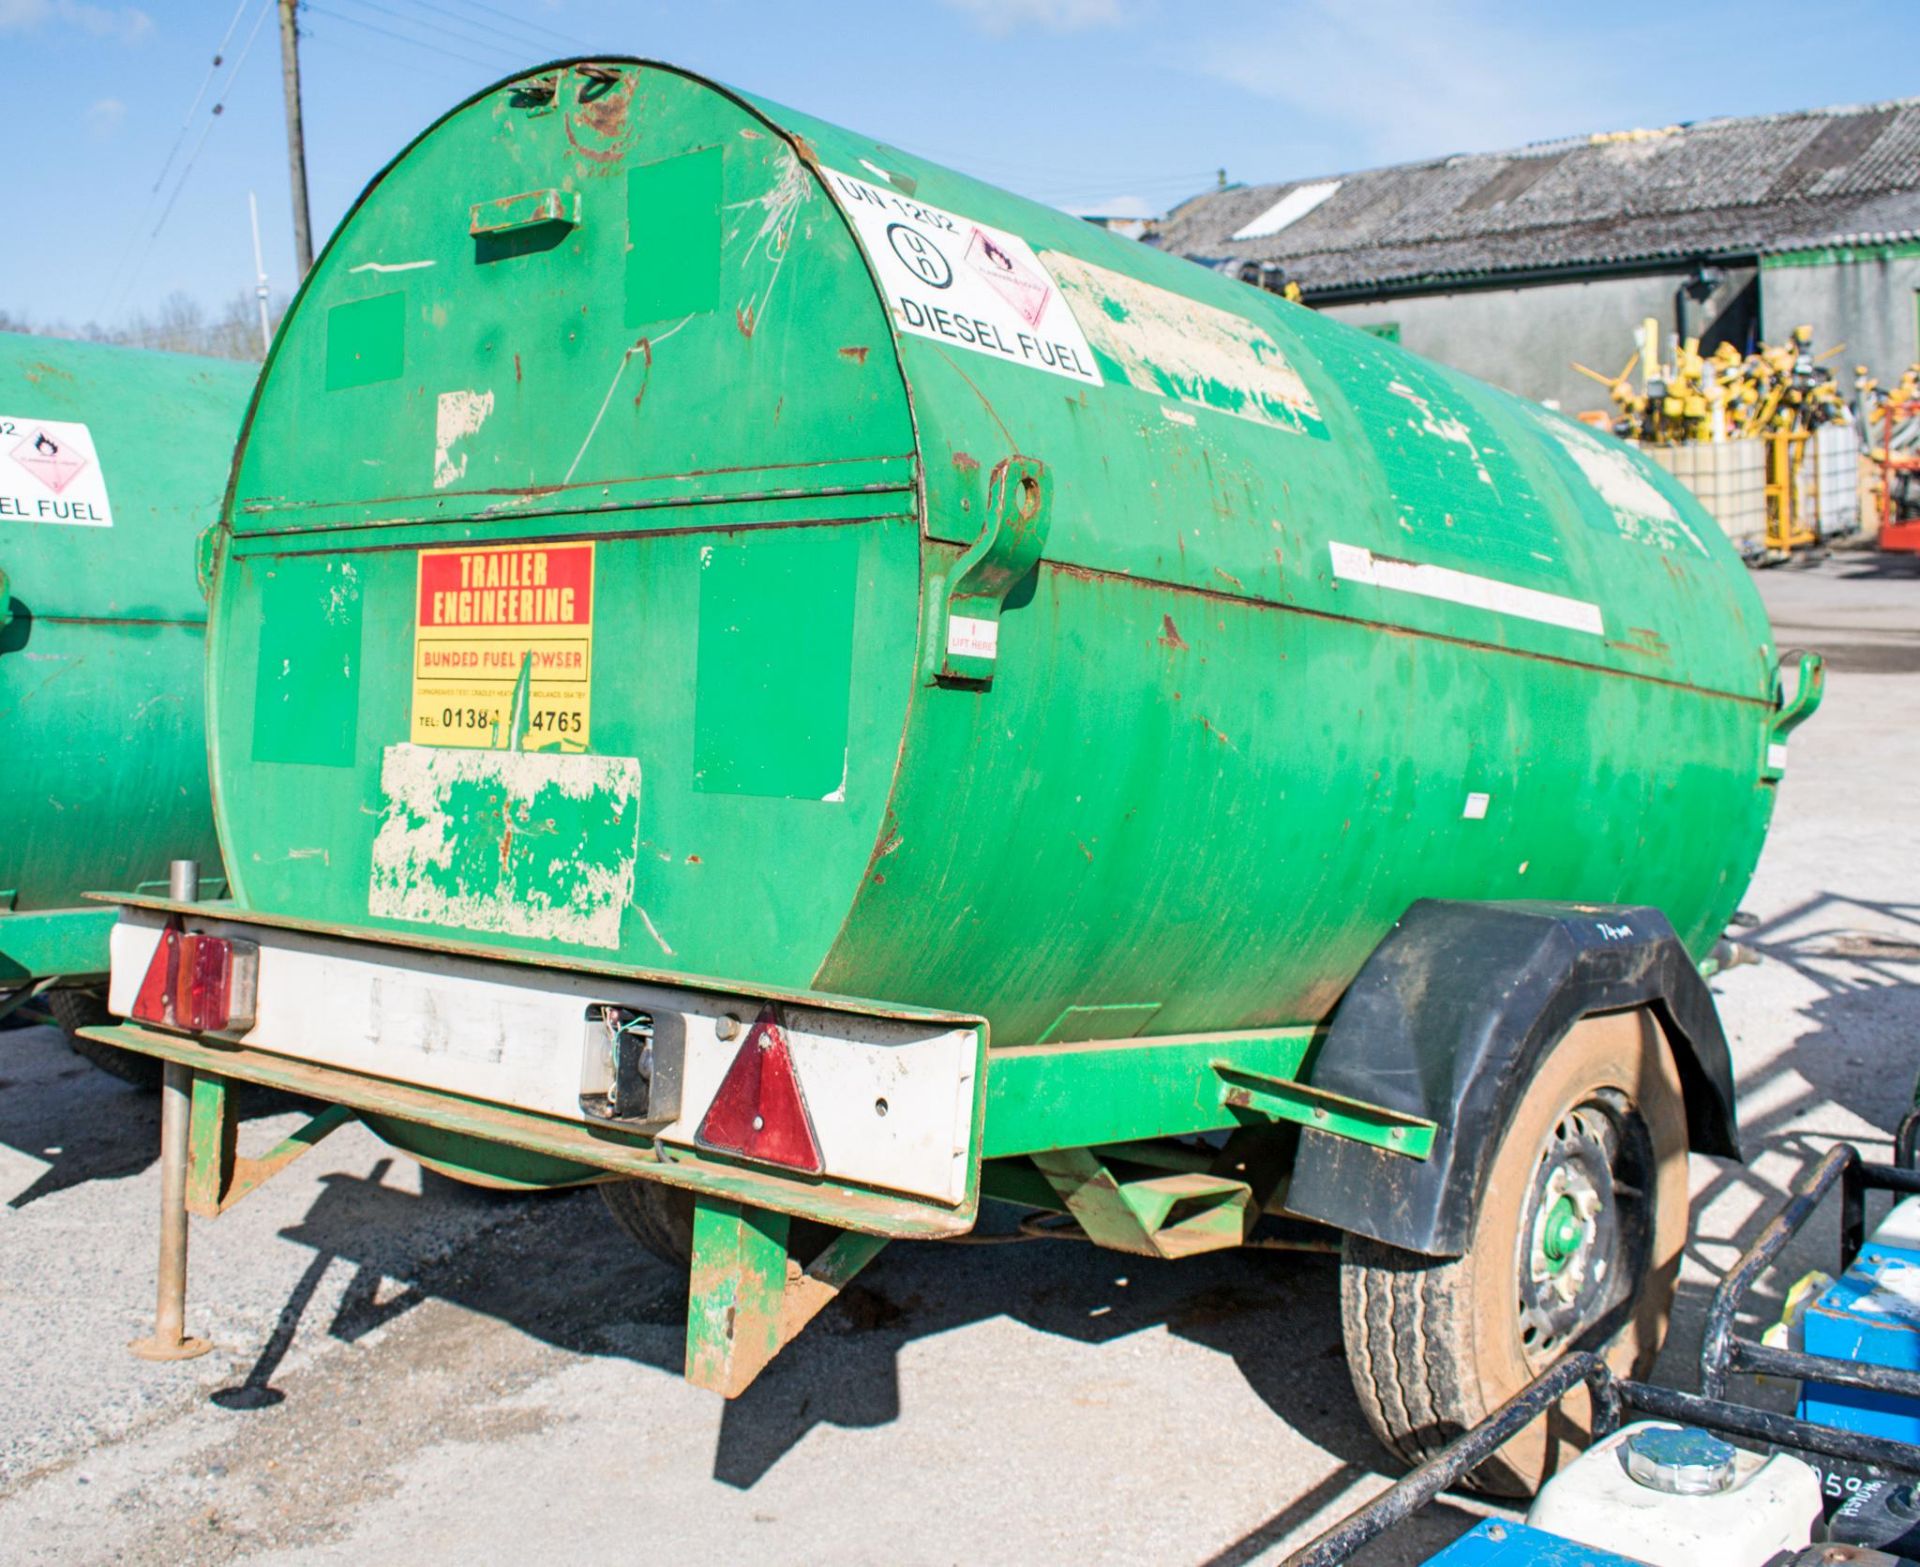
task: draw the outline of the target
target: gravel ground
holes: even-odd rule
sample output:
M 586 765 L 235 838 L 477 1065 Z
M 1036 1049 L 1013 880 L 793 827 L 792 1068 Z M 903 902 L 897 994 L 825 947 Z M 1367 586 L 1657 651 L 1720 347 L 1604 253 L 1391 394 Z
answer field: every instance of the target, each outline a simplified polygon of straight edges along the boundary
M 500 1197 L 427 1176 L 356 1127 L 340 1134 L 215 1224 L 195 1222 L 190 1326 L 217 1346 L 197 1362 L 150 1366 L 125 1351 L 149 1320 L 157 1188 L 155 1103 L 81 1064 L 46 1027 L 0 1032 L 0 1422 L 0 1560 L 17 1563 L 560 1559 L 914 1563 L 1243 1563 L 1270 1561 L 1384 1484 L 1385 1463 L 1355 1412 L 1340 1354 L 1335 1268 L 1323 1260 L 1251 1252 L 1154 1265 L 1066 1244 L 894 1247 L 740 1400 L 728 1406 L 679 1380 L 684 1306 L 675 1279 L 616 1232 L 593 1194 Z M 1920 769 L 1920 577 L 1862 556 L 1761 577 L 1784 644 L 1821 647 L 1834 668 L 1826 706 L 1797 742 L 1774 833 L 1746 906 L 1760 922 L 1743 936 L 1762 957 L 1715 982 L 1737 1060 L 1750 1164 L 1694 1160 L 1695 1231 L 1665 1377 L 1686 1386 L 1706 1292 L 1797 1170 L 1839 1135 L 1883 1146 L 1920 1069 L 1920 849 L 1901 808 Z M 1477 1503 L 1445 1500 L 1367 1562 L 1414 1563 L 1469 1525 Z M 297 1106 L 264 1095 L 248 1102 L 247 1140 L 277 1138 L 299 1122 Z M 1825 1261 L 1831 1233 L 1811 1235 L 1780 1278 Z

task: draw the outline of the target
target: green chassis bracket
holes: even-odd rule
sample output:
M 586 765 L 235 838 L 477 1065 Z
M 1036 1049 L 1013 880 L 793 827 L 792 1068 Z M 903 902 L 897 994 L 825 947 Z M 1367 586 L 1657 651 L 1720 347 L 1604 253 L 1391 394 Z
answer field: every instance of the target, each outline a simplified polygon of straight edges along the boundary
M 1106 1249 L 1170 1259 L 1242 1245 L 1261 1209 L 1247 1181 L 1197 1170 L 1159 1171 L 1124 1180 L 1107 1162 L 1088 1149 L 1035 1153 L 1031 1160 L 1090 1240 Z
M 110 934 L 118 914 L 112 908 L 74 908 L 21 913 L 0 913 L 0 984 L 13 984 L 51 976 L 80 976 L 105 974 L 108 969 Z
M 92 905 L 20 912 L 10 911 L 13 893 L 0 891 L 0 985 L 14 985 L 44 978 L 69 979 L 107 975 L 110 965 L 110 935 L 119 913 L 112 906 Z M 222 877 L 203 877 L 199 884 L 202 899 L 223 896 L 226 884 Z M 166 882 L 142 883 L 141 892 L 165 892 Z
M 241 1156 L 237 1150 L 238 1119 L 233 1102 L 233 1083 L 222 1077 L 197 1072 L 193 1077 L 188 1142 L 189 1151 L 186 1204 L 190 1214 L 213 1219 L 257 1189 L 331 1133 L 355 1119 L 355 1111 L 339 1105 L 326 1107 L 260 1157 Z
M 1019 1047 L 989 1053 L 983 1157 L 988 1159 L 1283 1123 L 1315 1128 L 1419 1160 L 1430 1155 L 1436 1128 L 1432 1122 L 1319 1090 L 1297 1080 L 1315 1037 L 1314 1029 Z

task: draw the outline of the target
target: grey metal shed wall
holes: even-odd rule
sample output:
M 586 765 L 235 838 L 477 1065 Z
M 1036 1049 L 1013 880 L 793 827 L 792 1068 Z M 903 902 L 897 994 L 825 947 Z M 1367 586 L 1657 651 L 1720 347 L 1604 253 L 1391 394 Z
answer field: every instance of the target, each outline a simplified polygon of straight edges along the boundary
M 1473 289 L 1320 307 L 1325 314 L 1361 327 L 1397 322 L 1403 346 L 1537 401 L 1555 401 L 1568 412 L 1610 407 L 1604 388 L 1572 369 L 1575 360 L 1610 374 L 1618 371 L 1634 348 L 1633 330 L 1649 315 L 1660 322 L 1663 335 L 1675 329 L 1675 293 L 1687 274 L 1677 271 L 1499 289 Z M 1694 323 L 1711 322 L 1754 276 L 1751 268 L 1733 270 L 1705 306 L 1692 306 Z
M 1761 304 L 1763 327 L 1770 339 L 1782 338 L 1798 325 L 1812 325 L 1818 347 L 1846 341 L 1846 351 L 1830 361 L 1842 386 L 1851 391 L 1854 365 L 1865 363 L 1884 384 L 1895 378 L 1904 367 L 1920 359 L 1920 254 L 1811 265 L 1767 265 L 1762 272 Z

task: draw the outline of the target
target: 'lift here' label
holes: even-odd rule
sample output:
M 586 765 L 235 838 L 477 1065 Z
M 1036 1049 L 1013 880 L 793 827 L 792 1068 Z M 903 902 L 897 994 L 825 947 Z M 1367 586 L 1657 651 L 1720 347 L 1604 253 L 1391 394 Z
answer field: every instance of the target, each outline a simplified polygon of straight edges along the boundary
M 587 543 L 423 550 L 419 557 L 411 738 L 414 744 L 450 747 L 579 751 L 589 742 L 595 545 Z M 528 701 L 516 735 L 514 697 L 523 669 L 529 678 Z
M 1092 385 L 1104 384 L 1087 340 L 1045 267 L 1022 238 L 840 172 L 824 171 L 831 192 L 856 229 L 884 290 L 901 331 Z
M 104 478 L 90 431 L 81 423 L 0 414 L 0 524 L 15 522 L 111 527 L 112 517 Z

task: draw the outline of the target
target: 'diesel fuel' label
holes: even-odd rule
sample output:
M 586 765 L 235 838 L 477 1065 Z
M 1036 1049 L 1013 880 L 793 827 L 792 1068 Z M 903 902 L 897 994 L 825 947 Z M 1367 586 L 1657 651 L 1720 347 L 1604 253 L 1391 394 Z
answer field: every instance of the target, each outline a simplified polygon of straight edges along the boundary
M 539 750 L 582 750 L 589 743 L 595 545 L 586 543 L 425 550 L 420 553 L 412 691 L 411 742 L 433 746 Z M 525 670 L 530 690 L 519 735 L 515 735 L 515 691 Z
M 1021 237 L 840 172 L 824 171 L 828 189 L 853 224 L 886 295 L 897 326 L 904 332 L 1096 386 L 1104 383 L 1083 329 L 1041 260 Z
M 0 414 L 0 520 L 102 527 L 112 526 L 112 515 L 103 474 L 88 426 L 82 423 Z

